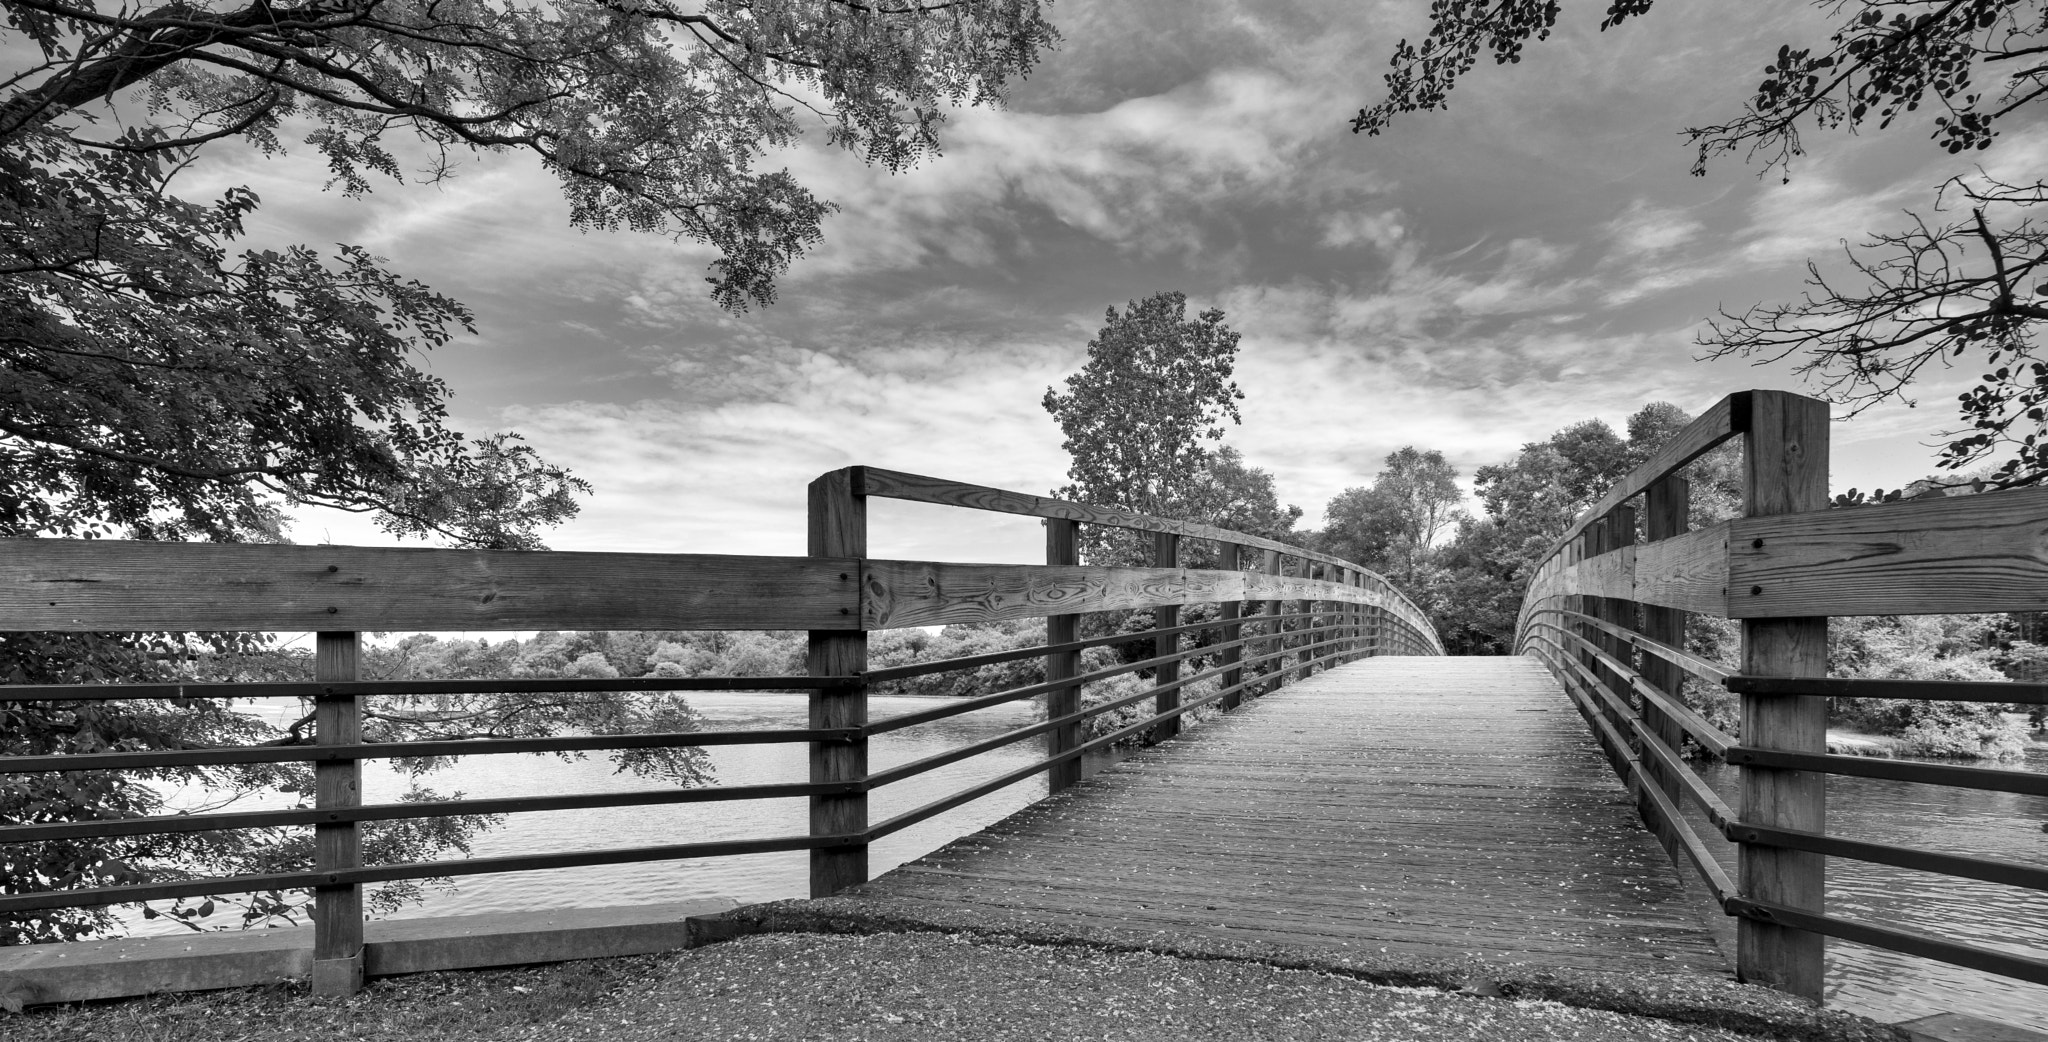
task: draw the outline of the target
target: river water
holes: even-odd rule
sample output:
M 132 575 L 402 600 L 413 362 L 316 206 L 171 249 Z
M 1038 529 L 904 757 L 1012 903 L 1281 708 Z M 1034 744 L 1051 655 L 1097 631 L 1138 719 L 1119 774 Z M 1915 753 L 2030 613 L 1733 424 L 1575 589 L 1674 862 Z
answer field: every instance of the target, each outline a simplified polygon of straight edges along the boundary
M 791 852 L 456 878 L 454 890 L 431 890 L 424 903 L 397 911 L 400 918 L 560 907 L 589 907 L 721 897 L 744 903 L 808 896 L 807 853 Z M 2048 799 L 1835 776 L 1829 780 L 1828 827 L 1831 834 L 1944 852 L 2048 864 Z M 1830 858 L 1828 910 L 1871 922 L 1913 928 L 2023 954 L 2048 952 L 2048 894 Z M 801 834 L 807 830 L 807 801 L 789 799 L 518 814 L 474 841 L 474 857 Z M 1890 1022 L 1945 1011 L 1967 1012 L 2048 1032 L 2048 988 L 1830 939 L 1827 1004 Z M 426 780 L 443 795 L 510 796 L 657 788 L 659 783 L 615 772 L 603 756 L 568 762 L 548 755 L 472 756 Z M 870 848 L 870 870 L 878 875 L 1045 797 L 1042 774 L 887 837 Z M 1039 707 L 1025 701 L 871 738 L 870 767 L 876 771 L 1032 723 Z M 1034 737 L 879 790 L 871 796 L 870 820 L 879 821 L 1026 764 L 1041 755 L 1042 739 Z M 802 727 L 806 718 L 806 695 L 702 692 L 689 696 L 708 729 Z M 804 781 L 808 764 L 803 744 L 707 748 L 719 786 Z M 365 768 L 366 802 L 389 802 L 405 787 L 401 777 L 372 763 Z M 869 711 L 876 720 L 932 706 L 930 699 L 873 697 Z M 1700 772 L 1734 806 L 1737 772 L 1717 763 Z M 1696 825 L 1734 877 L 1734 848 Z M 2048 754 L 2036 749 L 2018 769 L 2048 773 Z M 137 933 L 176 931 L 179 927 L 136 919 Z
M 796 851 L 452 878 L 454 889 L 430 888 L 424 903 L 401 908 L 393 919 L 553 907 L 597 907 L 721 897 L 744 903 L 808 896 L 808 852 Z M 808 800 L 794 798 L 514 814 L 474 839 L 471 856 L 483 857 L 805 834 L 808 830 Z M 621 772 L 600 752 L 580 761 L 528 754 L 477 755 L 421 779 L 443 796 L 502 797 L 660 789 L 663 783 Z M 886 837 L 870 846 L 870 871 L 878 875 L 1046 797 L 1046 779 L 1040 774 Z M 1037 704 L 1026 700 L 874 737 L 869 742 L 870 769 L 876 771 L 985 739 L 1043 718 Z M 1042 758 L 1044 738 L 1035 737 L 882 788 L 870 795 L 870 821 L 883 820 Z M 688 696 L 706 731 L 806 727 L 807 694 L 696 692 Z M 802 743 L 706 747 L 717 786 L 804 782 L 808 773 L 807 749 Z M 364 768 L 364 802 L 394 802 L 408 785 L 403 776 L 372 760 Z M 878 697 L 870 698 L 870 717 L 877 720 L 933 707 L 931 698 Z M 134 933 L 171 933 L 183 928 L 163 921 L 128 917 Z M 292 806 L 292 796 L 238 801 L 237 810 Z M 201 792 L 170 793 L 173 808 L 204 802 Z M 258 705 L 244 710 L 281 717 L 288 707 Z M 1083 764 L 1087 772 L 1111 761 L 1099 756 Z
M 1833 775 L 1828 779 L 1827 832 L 1831 835 L 1940 852 L 2043 865 L 2048 863 L 2048 798 Z M 1957 941 L 2037 958 L 2048 952 L 2048 894 L 1840 858 L 1827 859 L 1826 910 L 1872 924 L 1932 933 Z M 2048 1032 L 2048 988 L 1830 938 L 1827 942 L 1826 1005 L 1891 1022 L 1947 1011 L 1971 1014 Z M 1738 805 L 1736 768 L 1712 763 L 1699 771 L 1732 808 Z M 1734 879 L 1735 849 L 1697 819 L 1696 827 Z M 2048 774 L 2048 753 L 2037 749 L 2013 768 Z

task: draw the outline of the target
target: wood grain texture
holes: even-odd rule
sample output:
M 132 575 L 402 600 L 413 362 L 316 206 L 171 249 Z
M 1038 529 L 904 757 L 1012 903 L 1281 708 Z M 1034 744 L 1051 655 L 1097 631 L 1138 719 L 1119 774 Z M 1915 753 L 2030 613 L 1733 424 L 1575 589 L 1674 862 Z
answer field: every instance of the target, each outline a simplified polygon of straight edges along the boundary
M 1162 532 L 1154 534 L 1153 563 L 1156 568 L 1178 569 L 1180 565 L 1180 535 Z M 1179 686 L 1159 690 L 1154 699 L 1154 715 L 1168 713 L 1179 707 L 1180 699 Z M 1154 637 L 1153 658 L 1177 655 L 1182 638 L 1178 632 Z M 1179 605 L 1165 604 L 1154 608 L 1154 623 L 1156 628 L 1173 628 L 1180 624 Z M 1181 719 L 1177 716 L 1154 725 L 1149 737 L 1154 744 L 1171 739 L 1180 732 Z M 1162 686 L 1175 684 L 1180 678 L 1180 661 L 1162 662 L 1155 670 L 1155 684 Z
M 1744 435 L 1745 517 L 1754 518 L 1825 510 L 1828 504 L 1829 412 L 1826 403 L 1783 392 L 1752 392 L 1750 429 Z M 1739 977 L 1820 1002 L 1825 990 L 1823 935 L 1743 917 L 1737 924 L 1737 969 Z M 1827 617 L 1818 613 L 1801 617 L 1742 620 L 1742 672 L 1762 676 L 1824 676 L 1827 671 Z M 1820 833 L 1825 831 L 1825 774 L 1745 765 L 1741 769 L 1741 819 L 1773 827 Z M 1752 844 L 1739 845 L 1738 883 L 1742 897 L 1817 913 L 1823 912 L 1825 857 L 1818 853 Z M 1740 696 L 1741 736 L 1745 745 L 1798 752 L 1825 753 L 1825 699 L 1814 696 L 1745 695 Z M 1736 587 L 1730 602 L 1740 602 L 1748 590 Z
M 1637 548 L 1631 545 L 1602 551 L 1588 556 L 1575 567 L 1576 588 L 1570 592 L 1591 597 L 1622 599 L 1634 599 L 1637 558 Z
M 1626 792 L 1610 773 L 1584 724 L 1542 664 L 1531 658 L 1378 657 L 1346 664 L 1266 696 L 1167 745 L 1147 749 L 1064 792 L 843 895 L 878 909 L 970 911 L 978 918 L 1041 931 L 1091 930 L 1201 936 L 1331 950 L 1642 972 L 1685 967 L 1725 973 L 1725 965 L 1667 858 L 1637 823 Z
M 1641 603 L 1724 617 L 1729 614 L 1729 546 L 1733 522 L 1726 523 L 1661 540 L 1574 560 L 1572 551 L 1561 555 L 1537 573 L 1526 594 L 1523 613 L 1564 596 L 1591 596 L 1625 598 Z
M 363 630 L 706 629 L 856 629 L 858 562 L 849 559 L 720 555 L 493 551 L 433 549 L 29 539 L 0 541 L 0 630 L 114 631 L 254 630 L 304 632 L 354 626 Z
M 850 469 L 820 475 L 808 488 L 808 552 L 824 559 L 862 558 L 867 554 L 868 539 L 865 498 L 857 493 Z M 808 633 L 807 670 L 810 676 L 856 677 L 867 670 L 867 634 L 815 628 Z M 825 897 L 868 879 L 868 850 L 865 844 L 810 851 L 809 860 L 811 897 Z M 868 775 L 868 743 L 864 737 L 849 742 L 808 742 L 809 780 L 813 783 L 861 781 Z M 809 804 L 809 826 L 812 837 L 861 833 L 868 827 L 868 796 L 863 791 L 840 795 L 813 795 Z M 868 721 L 866 686 L 811 691 L 809 699 L 809 725 L 814 729 L 864 727 Z
M 1245 605 L 1243 601 L 1231 600 L 1222 603 L 1219 608 L 1219 619 L 1223 624 L 1221 640 L 1226 646 L 1220 657 L 1221 663 L 1227 667 L 1219 680 L 1226 691 L 1231 691 L 1220 703 L 1222 709 L 1227 712 L 1236 708 L 1242 701 L 1242 691 L 1237 689 L 1243 679 L 1243 670 L 1236 665 L 1243 659 L 1242 647 L 1234 645 L 1243 635 L 1243 626 L 1239 620 L 1243 617 Z M 1241 570 L 1244 566 L 1248 549 L 1237 543 L 1219 542 L 1219 563 L 1224 570 Z
M 315 887 L 312 921 L 314 937 L 311 987 L 321 997 L 348 997 L 361 990 L 364 976 L 363 951 L 364 903 L 360 884 Z M 315 740 L 317 745 L 353 745 L 362 742 L 360 697 L 324 695 L 315 701 Z M 361 826 L 358 822 L 314 826 L 314 867 L 317 872 L 351 869 L 362 866 Z M 360 635 L 355 632 L 318 632 L 315 639 L 315 679 L 326 681 L 355 681 L 360 677 Z M 361 805 L 361 764 L 359 760 L 315 763 L 315 809 L 351 808 Z
M 1050 566 L 1075 566 L 1079 564 L 1079 523 L 1070 520 L 1048 519 L 1046 525 L 1046 563 Z M 1083 723 L 1077 722 L 1049 730 L 1046 736 L 1047 757 L 1057 757 L 1083 742 Z M 1047 719 L 1055 719 L 1077 713 L 1080 708 L 1080 690 L 1078 685 L 1053 689 L 1047 693 Z M 1046 681 L 1050 683 L 1074 677 L 1079 673 L 1080 651 L 1050 652 L 1046 657 Z M 1046 618 L 1047 645 L 1062 645 L 1078 640 L 1079 615 L 1053 615 Z M 1054 765 L 1048 772 L 1049 791 L 1056 793 L 1078 782 L 1081 776 L 1081 761 L 1074 759 Z
M 1671 536 L 1637 547 L 1635 555 L 1635 600 L 1641 603 L 1722 617 L 1728 614 L 1730 523 L 1726 522 L 1703 529 Z
M 1081 612 L 1140 609 L 1160 606 L 1244 600 L 1327 600 L 1373 604 L 1389 608 L 1417 629 L 1428 627 L 1427 619 L 1411 604 L 1380 589 L 1354 587 L 1300 577 L 1214 569 L 1065 567 L 871 560 L 865 561 L 861 618 L 868 629 L 983 622 Z
M 1687 532 L 1689 525 L 1690 485 L 1685 478 L 1670 475 L 1646 488 L 1644 525 L 1647 544 L 1638 548 L 1636 573 L 1640 589 L 1644 572 L 1644 551 Z M 1654 819 L 1656 836 L 1674 863 L 1686 854 L 1689 846 L 1683 833 L 1683 824 L 1662 808 L 1679 804 L 1683 781 L 1662 757 L 1650 756 L 1642 760 L 1646 775 L 1664 799 L 1645 798 L 1657 808 L 1654 814 L 1644 807 L 1646 821 Z M 1648 640 L 1670 646 L 1684 642 L 1686 613 L 1680 609 L 1651 602 L 1642 606 L 1640 632 Z M 1644 680 L 1673 702 L 1682 703 L 1683 672 L 1676 663 L 1647 653 L 1640 658 Z M 1644 698 L 1640 709 L 1644 725 L 1667 750 L 1682 749 L 1685 730 L 1679 721 L 1666 712 L 1655 699 Z
M 1739 618 L 1820 615 L 1971 613 L 2048 610 L 2048 488 L 2032 488 L 1950 498 L 1740 519 L 1732 523 L 1729 564 L 1730 614 Z

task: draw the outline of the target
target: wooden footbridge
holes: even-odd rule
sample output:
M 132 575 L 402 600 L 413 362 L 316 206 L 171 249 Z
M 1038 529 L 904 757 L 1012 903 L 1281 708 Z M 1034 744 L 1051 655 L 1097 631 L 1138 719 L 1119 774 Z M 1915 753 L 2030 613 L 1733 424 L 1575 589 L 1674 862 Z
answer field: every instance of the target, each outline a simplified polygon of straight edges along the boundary
M 318 789 L 304 808 L 77 820 L 0 819 L 0 848 L 242 828 L 311 830 L 314 860 L 287 871 L 191 880 L 167 866 L 155 880 L 103 888 L 18 873 L 0 878 L 0 914 L 294 889 L 314 893 L 312 927 L 297 960 L 258 960 L 308 971 L 319 993 L 348 994 L 369 974 L 628 953 L 675 942 L 656 911 L 584 929 L 499 930 L 480 940 L 474 924 L 414 925 L 406 938 L 365 930 L 362 886 L 386 881 L 796 850 L 809 851 L 813 895 L 999 911 L 1050 927 L 1093 923 L 1300 945 L 1594 968 L 1725 965 L 1696 909 L 1716 906 L 1737 921 L 1737 974 L 1817 999 L 1826 935 L 2048 983 L 2048 960 L 1829 913 L 1822 900 L 1826 858 L 1856 858 L 2043 891 L 2048 867 L 1874 844 L 1826 831 L 1825 778 L 1834 772 L 2048 796 L 2043 776 L 1825 755 L 1824 698 L 1833 695 L 2044 703 L 2048 687 L 1825 680 L 1827 615 L 2048 610 L 2048 489 L 1830 510 L 1825 405 L 1763 390 L 1726 397 L 1565 531 L 1532 577 L 1513 659 L 1449 659 L 1423 611 L 1360 565 L 1239 532 L 873 468 L 837 470 L 811 484 L 809 554 L 798 558 L 19 540 L 0 545 L 0 631 L 317 631 L 316 679 L 304 683 L 0 685 L 0 707 L 56 715 L 96 701 L 298 696 L 312 704 L 317 727 L 304 743 L 197 749 L 5 749 L 0 777 L 311 761 Z M 523 680 L 362 681 L 357 665 L 362 631 L 809 630 L 805 676 Z M 804 729 L 365 743 L 363 704 L 395 694 L 808 689 L 810 724 Z M 359 775 L 365 759 L 780 743 L 808 746 L 809 776 L 772 784 L 365 805 Z M 806 834 L 715 841 L 659 836 L 646 845 L 420 863 L 365 864 L 365 824 L 442 816 L 790 797 L 810 800 Z M 1028 566 L 878 560 L 867 555 L 867 500 L 889 498 L 1044 519 L 1047 563 Z M 872 881 L 866 851 L 875 839 L 1042 773 L 1053 798 Z M 871 670 L 865 635 L 877 629 L 1045 618 L 1044 646 Z M 0 952 L 0 998 L 34 1002 L 233 983 L 239 970 L 150 977 L 60 972 L 51 946 Z M 1044 701 L 1042 721 L 885 771 L 868 768 L 869 737 L 1024 698 Z M 911 676 L 1040 660 L 1043 680 L 886 719 L 869 718 L 867 693 Z M 1037 762 L 890 818 L 870 820 L 869 792 L 1020 741 L 1044 743 Z M 1688 532 L 1684 466 L 1729 439 L 1742 442 L 1746 516 Z M 1150 567 L 1082 566 L 1081 525 L 1149 532 L 1156 554 Z M 1685 651 L 1686 612 L 1741 619 L 1744 655 L 1738 671 Z M 1742 734 L 1725 734 L 1689 708 L 1686 684 L 1724 686 L 1742 698 Z M 1741 767 L 1740 805 L 1729 808 L 1688 766 L 1703 754 Z M 1085 753 L 1142 737 L 1147 751 L 1082 783 Z M 1148 680 L 1139 693 L 1102 697 L 1097 684 L 1130 673 Z M 1208 705 L 1227 714 L 1178 738 L 1186 714 Z M 1089 623 L 1151 611 L 1142 634 Z M 1739 848 L 1739 878 L 1729 879 L 1708 844 Z M 1082 651 L 1112 645 L 1118 661 L 1083 672 Z M 1690 801 L 1719 834 L 1697 835 L 1679 808 Z M 1090 722 L 1139 705 L 1151 711 L 1112 728 Z

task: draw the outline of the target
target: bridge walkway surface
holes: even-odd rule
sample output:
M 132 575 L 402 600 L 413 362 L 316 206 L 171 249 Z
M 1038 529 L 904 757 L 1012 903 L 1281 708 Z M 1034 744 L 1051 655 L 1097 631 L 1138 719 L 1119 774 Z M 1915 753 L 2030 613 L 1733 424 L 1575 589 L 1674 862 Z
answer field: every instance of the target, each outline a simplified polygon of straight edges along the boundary
M 853 889 L 843 898 L 951 917 L 963 913 L 997 917 L 1034 932 L 1197 935 L 1285 947 L 1632 972 L 1681 967 L 1725 973 L 1729 965 L 1707 929 L 1700 900 L 1688 894 L 1599 752 L 1584 722 L 1543 665 L 1533 658 L 1384 657 L 1362 660 L 1324 672 L 1102 771 L 1070 790 Z

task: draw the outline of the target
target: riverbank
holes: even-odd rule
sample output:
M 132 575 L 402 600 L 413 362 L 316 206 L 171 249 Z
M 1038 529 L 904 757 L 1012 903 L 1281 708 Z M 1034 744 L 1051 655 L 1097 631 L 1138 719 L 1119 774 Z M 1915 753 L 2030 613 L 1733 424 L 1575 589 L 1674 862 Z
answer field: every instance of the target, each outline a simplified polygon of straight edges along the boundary
M 373 982 L 361 996 L 322 1002 L 308 995 L 302 984 L 36 1010 L 5 1018 L 13 1042 L 367 1042 L 538 1040 L 551 1042 L 654 1042 L 671 1040 L 991 1040 L 1078 1038 L 1180 1042 L 1189 1039 L 1518 1040 L 1531 1042 L 1604 1042 L 1604 1040 L 1742 1042 L 1756 1037 L 1797 1038 L 1815 1042 L 1894 1042 L 1895 1030 L 1858 1017 L 1812 1010 L 1802 1002 L 1703 974 L 1652 973 L 1637 982 L 1604 981 L 1591 993 L 1658 1004 L 1662 1016 L 1569 1002 L 1585 975 L 1533 975 L 1526 979 L 1470 980 L 1463 991 L 1365 980 L 1343 966 L 1276 966 L 1272 961 L 1220 953 L 1113 950 L 1097 945 L 1027 943 L 1013 936 L 970 932 L 767 933 L 668 955 L 569 963 L 504 971 L 433 973 Z M 1545 976 L 1557 997 L 1525 993 Z
M 1958 762 L 2010 763 L 2033 752 L 2048 752 L 2048 731 L 2027 731 L 2011 749 L 2011 755 L 2002 759 L 1998 757 L 1942 757 L 1909 747 L 1908 739 L 1898 735 L 1877 734 L 1842 728 L 1829 728 L 1826 732 L 1826 751 L 1831 754 L 1865 757 L 1888 758 L 1907 757 L 1933 759 L 1952 759 Z M 2005 717 L 2017 727 L 2025 718 L 2025 714 L 2007 713 Z

